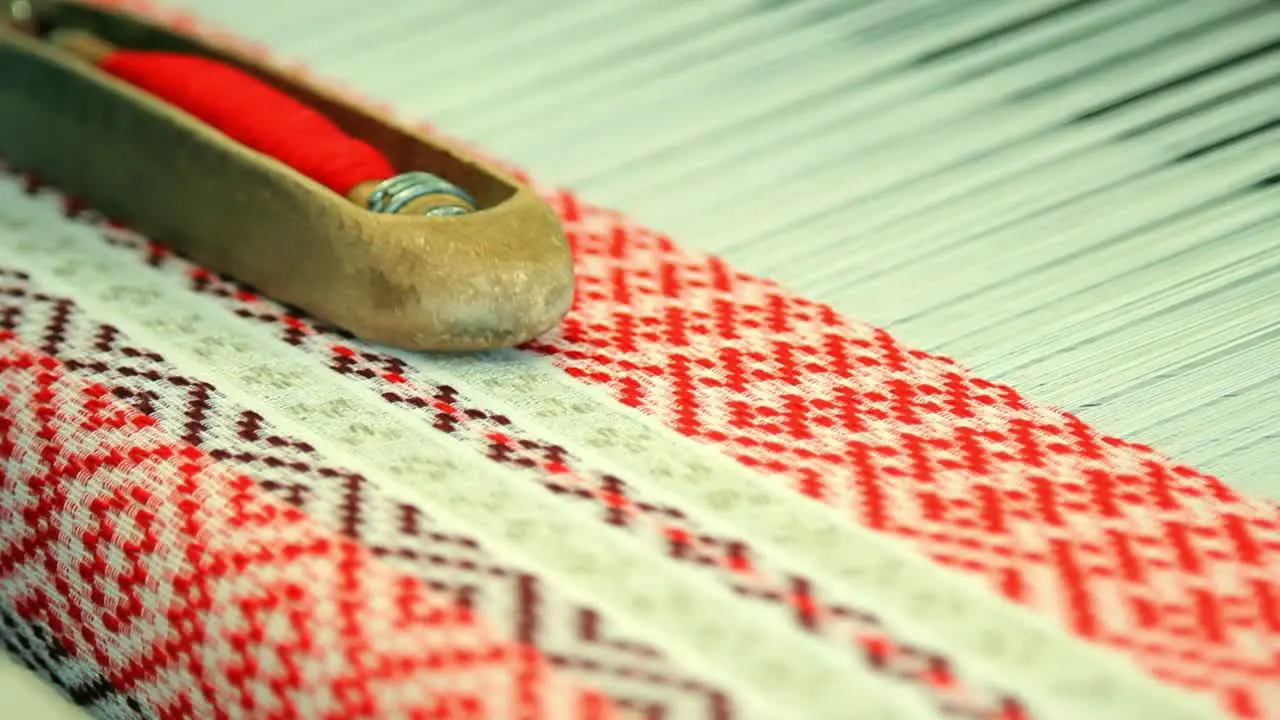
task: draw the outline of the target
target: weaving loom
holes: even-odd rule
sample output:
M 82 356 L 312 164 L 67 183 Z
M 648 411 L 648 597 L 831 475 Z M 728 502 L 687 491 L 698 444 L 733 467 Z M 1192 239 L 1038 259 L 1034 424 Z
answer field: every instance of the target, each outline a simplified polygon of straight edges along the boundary
M 162 605 L 173 588 L 132 595 L 121 578 L 159 572 L 114 547 L 66 550 L 66 577 L 6 545 L 0 566 L 0 635 L 10 650 L 100 717 L 361 717 L 341 688 L 383 693 L 385 717 L 1010 719 L 1280 717 L 1280 5 L 1269 0 L 709 0 L 555 4 L 497 0 L 478 9 L 459 0 L 381 3 L 376 12 L 353 12 L 349 1 L 309 0 L 305 7 L 247 1 L 172 0 L 155 13 L 184 10 L 527 170 L 557 209 L 575 243 L 580 301 L 562 329 L 528 348 L 482 358 L 437 358 L 363 347 L 119 230 L 109 232 L 61 217 L 53 194 L 28 196 L 13 175 L 0 175 L 0 303 L 5 408 L 34 404 L 42 393 L 93 393 L 97 414 L 149 417 L 151 440 L 211 459 L 217 482 L 198 493 L 237 508 L 252 505 L 259 516 L 300 508 L 305 529 L 250 528 L 212 512 L 201 542 L 245 549 L 344 537 L 364 574 L 358 581 L 320 560 L 249 570 L 202 595 L 205 626 Z M 304 639 L 253 623 L 315 605 L 335 625 L 350 594 L 368 604 L 365 658 L 374 669 L 293 661 L 347 631 L 321 629 Z M 116 495 L 182 483 L 180 461 L 112 472 Z M 31 694 L 29 717 L 84 717 L 13 669 L 0 698 Z M 12 360 L 21 350 L 47 356 L 69 380 L 53 390 Z M 437 660 L 430 674 L 411 647 L 468 647 L 470 663 Z M 428 716 L 406 687 L 453 693 L 454 705 Z M 366 585 L 329 604 L 318 576 Z M 200 651 L 175 661 L 145 649 L 175 639 Z M 476 626 L 430 620 L 440 608 L 465 607 Z M 7 534 L 23 524 L 17 500 L 4 500 L 0 523 Z M 451 466 L 410 463 L 410 445 L 449 459 Z M 154 529 L 180 546 L 175 510 Z M 86 514 L 57 520 L 65 534 L 83 530 Z M 42 582 L 94 607 L 32 591 Z M 6 459 L 8 483 L 35 471 Z M 97 434 L 68 439 L 84 451 L 103 441 Z

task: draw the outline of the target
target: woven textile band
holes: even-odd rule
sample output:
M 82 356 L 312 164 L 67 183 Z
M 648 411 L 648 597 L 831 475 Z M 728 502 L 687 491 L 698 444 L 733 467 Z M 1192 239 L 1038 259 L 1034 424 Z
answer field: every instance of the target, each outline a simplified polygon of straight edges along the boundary
M 579 277 L 578 301 L 562 329 L 523 349 L 477 357 L 429 357 L 364 345 L 202 269 L 10 172 L 0 171 L 0 630 L 7 648 L 102 718 L 792 718 L 1179 719 L 1280 715 L 1280 507 L 1238 494 L 1219 480 L 972 375 L 955 362 L 906 347 L 886 333 L 732 267 L 515 171 L 558 208 L 573 245 Z

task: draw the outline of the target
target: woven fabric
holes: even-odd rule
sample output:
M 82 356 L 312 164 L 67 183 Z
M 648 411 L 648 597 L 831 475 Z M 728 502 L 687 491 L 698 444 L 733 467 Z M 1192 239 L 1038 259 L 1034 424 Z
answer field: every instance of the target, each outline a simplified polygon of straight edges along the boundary
M 9 172 L 0 178 L 0 639 L 18 656 L 100 717 L 188 718 L 927 718 L 1259 718 L 1280 716 L 1280 514 L 1276 505 L 1241 496 L 1216 479 L 1087 425 L 788 291 L 522 175 L 562 214 L 580 276 L 577 302 L 562 328 L 525 348 L 478 357 L 429 357 L 364 345 L 79 209 L 52 190 Z

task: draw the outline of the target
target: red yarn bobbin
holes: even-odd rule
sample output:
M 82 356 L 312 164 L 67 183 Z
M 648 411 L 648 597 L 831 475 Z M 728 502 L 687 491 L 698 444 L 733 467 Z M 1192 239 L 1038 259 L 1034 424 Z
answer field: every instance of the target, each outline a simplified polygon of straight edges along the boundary
M 344 197 L 362 183 L 386 179 L 397 173 L 388 159 L 373 146 L 351 137 L 321 113 L 250 74 L 222 62 L 198 56 L 177 53 L 115 49 L 100 59 L 96 65 L 103 71 L 163 99 L 213 127 L 239 143 L 278 160 Z

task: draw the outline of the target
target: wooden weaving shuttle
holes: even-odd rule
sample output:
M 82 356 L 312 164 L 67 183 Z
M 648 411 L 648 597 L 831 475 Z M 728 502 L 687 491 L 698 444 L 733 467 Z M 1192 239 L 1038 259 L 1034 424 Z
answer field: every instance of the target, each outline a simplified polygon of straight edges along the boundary
M 73 0 L 0 0 L 0 154 L 18 170 L 35 174 L 108 215 L 162 241 L 204 267 L 225 274 L 369 341 L 415 350 L 476 351 L 519 344 L 554 328 L 572 304 L 574 280 L 571 253 L 557 215 L 527 187 L 465 152 L 263 62 L 161 26 L 142 17 Z M 356 186 L 346 197 L 274 157 L 251 148 L 167 102 L 99 69 L 93 62 L 95 41 L 108 48 L 176 53 L 217 60 L 312 108 L 343 132 L 380 152 L 397 173 L 423 172 L 457 191 L 403 195 L 413 201 L 396 210 L 396 186 L 367 202 L 376 182 Z

